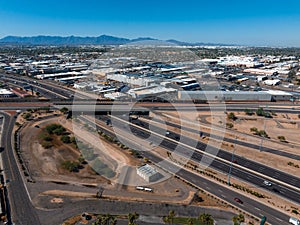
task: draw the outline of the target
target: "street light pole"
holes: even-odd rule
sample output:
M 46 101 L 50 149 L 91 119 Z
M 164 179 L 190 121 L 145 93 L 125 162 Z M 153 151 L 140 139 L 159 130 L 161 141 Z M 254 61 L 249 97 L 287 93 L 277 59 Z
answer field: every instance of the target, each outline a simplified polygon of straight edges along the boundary
M 263 137 L 261 139 L 260 148 L 259 146 L 260 153 L 262 151 L 262 147 L 265 136 L 264 134 Z M 264 118 L 264 126 L 263 130 L 265 131 L 266 127 L 266 118 Z
M 228 185 L 230 186 L 231 185 L 230 181 L 232 169 L 232 164 L 234 159 L 234 155 L 236 150 L 236 144 L 237 136 L 235 136 L 235 140 L 233 152 L 232 151 L 232 156 L 229 170 L 228 175 Z

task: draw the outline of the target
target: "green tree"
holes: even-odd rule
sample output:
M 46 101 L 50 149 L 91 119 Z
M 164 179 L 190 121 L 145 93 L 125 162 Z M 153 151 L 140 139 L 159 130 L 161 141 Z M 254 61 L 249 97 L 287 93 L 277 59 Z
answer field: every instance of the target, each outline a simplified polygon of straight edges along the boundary
M 257 134 L 258 130 L 256 127 L 252 127 L 251 129 L 250 127 L 250 131 L 256 134 Z
M 257 134 L 262 137 L 269 138 L 269 137 L 265 130 L 260 130 Z
M 192 218 L 188 218 L 187 223 L 187 225 L 193 225 L 194 223 Z
M 284 136 L 278 136 L 277 138 L 282 142 L 287 142 Z
M 62 125 L 58 124 L 51 124 L 45 127 L 46 132 L 50 133 L 48 134 L 53 134 L 56 129 L 56 132 L 60 132 L 61 130 L 65 131 L 65 129 Z
M 71 143 L 70 137 L 67 135 L 63 135 L 62 137 L 61 135 L 61 141 L 64 143 L 68 143 L 66 144 Z
M 62 167 L 65 169 L 69 170 L 71 172 L 78 172 L 78 169 L 80 165 L 79 162 L 75 162 L 67 160 L 68 161 L 65 161 L 62 163 Z
M 60 113 L 61 112 L 64 114 L 68 113 L 69 109 L 65 107 L 64 107 L 60 109 Z
M 254 114 L 255 113 L 251 110 L 246 108 L 245 111 L 244 109 L 245 114 L 250 116 Z
M 139 213 L 138 215 L 135 211 L 135 213 L 131 214 L 133 213 L 129 213 L 128 216 L 128 225 L 136 225 L 136 221 L 139 217 Z
M 227 116 L 228 119 L 234 121 L 237 119 L 237 118 L 233 112 L 230 112 Z
M 256 115 L 259 116 L 264 116 L 265 114 L 264 110 L 262 109 L 264 108 L 258 108 L 256 111 Z
M 232 220 L 234 224 L 235 225 L 239 225 L 243 222 L 245 221 L 244 215 L 242 214 L 241 214 L 234 216 L 232 219 Z
M 32 115 L 32 114 L 28 112 L 29 113 L 25 113 L 23 116 L 24 119 L 29 120 L 31 119 Z
M 62 127 L 56 128 L 58 129 L 53 130 L 53 133 L 57 135 L 61 135 L 67 130 L 65 128 L 61 126 Z
M 200 222 L 204 225 L 213 225 L 214 223 L 214 221 L 211 215 L 206 213 L 202 213 L 204 214 L 200 214 L 198 220 L 199 218 L 199 222 Z
M 235 126 L 231 123 L 226 123 L 226 127 L 230 129 L 234 127 Z

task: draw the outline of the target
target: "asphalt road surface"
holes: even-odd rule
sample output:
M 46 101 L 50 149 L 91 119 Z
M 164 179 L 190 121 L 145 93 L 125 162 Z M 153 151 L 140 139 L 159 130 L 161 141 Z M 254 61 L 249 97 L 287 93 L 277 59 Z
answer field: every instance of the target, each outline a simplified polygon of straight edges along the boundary
M 226 142 L 233 143 L 247 147 L 251 148 L 254 150 L 258 150 L 260 149 L 260 145 L 255 144 L 243 141 L 230 138 L 226 137 L 221 137 L 212 133 L 209 133 L 202 131 L 203 136 L 209 137 L 212 138 L 219 140 L 222 140 Z M 278 155 L 286 157 L 293 159 L 300 160 L 300 156 L 295 154 L 290 153 L 267 147 L 262 146 L 261 149 L 261 151 L 267 152 Z M 164 123 L 167 125 L 180 129 L 194 133 L 199 134 L 199 131 L 195 130 L 195 129 L 183 126 L 167 121 L 163 121 L 155 118 L 155 120 L 153 121 Z M 175 133 L 171 131 L 169 131 L 171 136 L 172 135 L 176 137 L 175 138 L 179 136 Z
M 3 164 L 4 172 L 6 176 L 9 201 L 11 210 L 12 222 L 17 225 L 39 225 L 41 224 L 37 214 L 29 198 L 15 159 L 12 146 L 12 140 L 11 136 L 13 127 L 15 122 L 15 118 L 10 116 L 6 114 L 3 114 L 4 118 L 4 131 L 2 135 L 2 144 L 5 150 L 2 152 Z
M 218 157 L 228 160 L 228 162 L 232 162 L 232 153 L 227 152 L 220 149 L 216 149 L 215 150 L 213 146 L 209 146 L 204 143 L 199 142 L 195 144 L 195 140 L 188 137 L 180 136 L 173 132 L 168 134 L 168 138 L 169 137 L 176 140 L 174 141 L 167 139 L 161 140 L 161 138 L 157 136 L 152 134 L 151 138 L 153 143 L 157 143 L 161 146 L 172 151 L 176 150 L 176 153 L 195 160 L 195 161 L 205 163 L 205 161 L 213 160 L 210 165 L 211 167 L 223 172 L 228 173 L 230 165 L 219 161 L 215 159 L 209 159 L 209 157 L 203 158 L 203 154 L 197 151 L 192 152 L 191 149 L 177 143 L 178 140 L 181 143 L 195 147 L 198 149 L 215 152 Z M 244 171 L 241 169 L 235 167 L 234 162 L 233 164 L 231 174 L 234 176 L 251 183 L 255 184 L 256 186 L 260 186 L 297 203 L 300 203 L 300 193 L 296 191 L 279 184 L 273 183 L 272 187 L 265 186 L 263 182 L 265 179 Z M 296 187 L 300 187 L 300 180 L 299 178 L 275 169 L 274 169 L 239 156 L 234 156 L 234 159 L 237 160 L 238 164 L 245 167 L 258 172 Z M 149 137 L 150 133 L 133 126 L 130 126 L 132 132 L 144 139 Z M 156 126 L 151 125 L 151 129 L 156 131 L 158 133 L 165 135 L 165 130 Z M 138 124 L 143 126 L 145 128 L 149 128 L 149 124 L 148 124 L 139 120 Z M 123 124 L 120 122 L 115 121 L 114 124 L 122 128 Z M 138 123 L 136 119 L 132 122 Z M 194 145 L 190 143 L 194 143 Z
M 270 224 L 277 225 L 283 225 L 288 223 L 289 216 L 274 209 L 263 204 L 258 201 L 244 196 L 235 192 L 234 189 L 229 187 L 227 188 L 216 183 L 210 181 L 198 175 L 183 169 L 178 169 L 178 166 L 167 162 L 147 151 L 140 152 L 145 157 L 149 159 L 153 162 L 157 164 L 163 162 L 160 166 L 167 171 L 172 172 L 176 172 L 176 175 L 183 178 L 187 181 L 213 194 L 214 194 L 220 198 L 225 200 L 229 202 L 233 205 L 235 205 L 256 216 L 260 218 L 264 215 L 268 218 L 267 220 Z M 103 128 L 97 125 L 97 129 L 98 129 L 110 136 L 115 137 L 114 133 L 107 129 L 103 129 Z M 244 204 L 240 204 L 234 201 L 236 197 L 241 199 Z M 82 120 L 89 124 L 89 121 L 83 117 L 81 117 Z M 139 143 L 132 143 L 135 144 L 137 149 L 139 148 Z M 123 126 L 120 122 L 121 127 Z

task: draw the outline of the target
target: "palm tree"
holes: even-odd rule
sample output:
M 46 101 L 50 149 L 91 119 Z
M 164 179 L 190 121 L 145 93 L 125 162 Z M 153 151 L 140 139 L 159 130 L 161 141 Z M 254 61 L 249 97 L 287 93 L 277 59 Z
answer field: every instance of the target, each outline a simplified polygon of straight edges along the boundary
M 169 217 L 171 224 L 173 224 L 175 215 L 175 211 L 174 210 L 170 210 L 169 213 L 168 217 Z
M 140 218 L 139 217 L 139 213 L 138 215 L 135 211 L 135 213 L 131 214 L 133 213 L 129 213 L 128 216 L 128 225 L 136 225 L 136 219 Z
M 239 225 L 240 223 L 245 221 L 244 215 L 242 214 L 241 214 L 234 216 L 232 219 L 232 220 L 234 223 L 234 225 Z
M 212 218 L 210 214 L 202 213 L 204 214 L 199 215 L 199 221 L 204 225 L 212 225 L 214 224 L 214 220 Z
M 106 215 L 99 215 L 96 220 L 93 224 L 94 225 L 116 225 L 117 222 L 116 217 L 109 214 L 104 214 Z
M 187 223 L 187 225 L 193 225 L 193 219 L 192 218 L 188 218 Z

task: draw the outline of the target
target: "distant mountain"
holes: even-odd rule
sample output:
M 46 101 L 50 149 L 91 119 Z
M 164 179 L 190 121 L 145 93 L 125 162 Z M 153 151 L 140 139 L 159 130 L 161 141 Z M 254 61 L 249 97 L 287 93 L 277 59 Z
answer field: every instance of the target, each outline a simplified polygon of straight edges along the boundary
M 142 37 L 134 39 L 130 39 L 111 36 L 106 35 L 102 35 L 97 37 L 88 37 L 70 36 L 66 37 L 58 36 L 43 36 L 38 36 L 27 37 L 11 36 L 7 36 L 1 39 L 0 40 L 0 45 L 10 44 L 17 45 L 120 45 L 127 44 L 135 42 L 160 41 L 160 40 L 152 38 L 146 37 Z M 222 44 L 215 44 L 195 43 L 191 43 L 183 42 L 171 39 L 166 41 L 172 43 L 176 45 L 191 45 L 195 46 L 196 45 L 224 45 Z
M 114 37 L 112 36 L 102 35 L 98 37 L 86 37 L 70 36 L 66 37 L 56 36 L 38 36 L 28 37 L 8 36 L 1 39 L 0 38 L 0 42 L 7 43 L 21 44 L 42 45 L 117 45 L 129 43 L 130 41 L 129 39 Z

